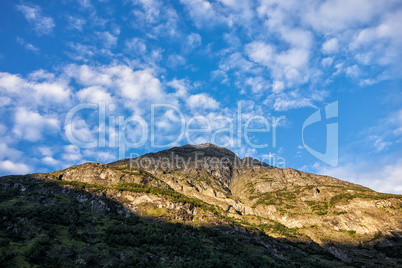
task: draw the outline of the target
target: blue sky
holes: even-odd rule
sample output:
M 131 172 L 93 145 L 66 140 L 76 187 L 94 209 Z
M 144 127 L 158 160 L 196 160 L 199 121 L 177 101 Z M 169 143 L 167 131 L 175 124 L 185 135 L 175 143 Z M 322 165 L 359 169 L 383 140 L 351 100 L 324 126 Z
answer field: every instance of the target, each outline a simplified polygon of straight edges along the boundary
M 120 157 L 157 151 L 175 145 L 210 142 L 230 148 L 241 156 L 252 156 L 303 171 L 329 175 L 364 185 L 383 192 L 402 193 L 402 50 L 402 2 L 391 0 L 378 2 L 359 0 L 260 1 L 236 0 L 206 1 L 200 0 L 163 1 L 153 0 L 113 1 L 109 0 L 13 1 L 0 1 L 0 175 L 50 171 L 89 161 L 110 162 Z M 325 153 L 326 125 L 338 123 L 338 163 L 331 166 L 310 154 L 305 145 Z M 304 129 L 304 145 L 302 139 L 303 124 L 310 115 L 337 101 L 339 116 L 319 122 Z M 247 127 L 257 129 L 267 128 L 266 121 L 270 131 L 245 134 L 237 129 Z M 276 147 L 273 143 L 274 121 L 280 118 L 276 128 Z M 98 118 L 102 107 L 106 108 L 103 121 Z M 70 120 L 66 120 L 74 107 L 78 107 Z M 68 138 L 68 129 L 75 139 Z M 123 127 L 119 128 L 119 116 Z

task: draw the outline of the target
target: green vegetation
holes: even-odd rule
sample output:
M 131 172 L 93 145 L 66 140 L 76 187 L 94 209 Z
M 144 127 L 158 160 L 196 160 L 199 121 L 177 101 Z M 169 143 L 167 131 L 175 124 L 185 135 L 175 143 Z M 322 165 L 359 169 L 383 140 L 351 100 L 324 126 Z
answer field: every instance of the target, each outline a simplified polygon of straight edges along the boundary
M 306 204 L 308 204 L 316 215 L 321 216 L 326 215 L 328 212 L 329 204 L 328 202 L 314 201 L 305 201 Z
M 16 187 L 10 181 L 0 184 L 0 267 L 27 267 L 31 266 L 52 267 L 130 267 L 134 266 L 143 267 L 299 267 L 303 266 L 316 267 L 324 267 L 334 263 L 342 264 L 333 256 L 324 254 L 319 258 L 311 257 L 291 244 L 284 245 L 262 234 L 237 231 L 233 228 L 225 227 L 223 229 L 202 227 L 198 228 L 183 224 L 158 221 L 151 219 L 132 216 L 127 217 L 119 215 L 118 208 L 122 208 L 120 204 L 99 195 L 93 195 L 87 190 L 104 189 L 97 185 L 63 181 L 62 185 L 69 184 L 75 189 L 68 192 L 57 182 L 38 181 L 26 179 L 26 181 L 20 181 Z M 187 199 L 169 189 L 160 189 L 134 184 L 124 184 L 118 186 L 121 191 L 137 191 L 167 196 L 182 202 L 193 202 L 197 205 L 203 205 L 192 199 Z M 92 212 L 92 204 L 101 201 L 107 204 L 110 209 L 105 215 Z M 292 230 L 278 223 L 263 227 L 285 234 L 292 234 Z M 265 244 L 273 244 L 286 259 L 277 257 Z M 88 201 L 78 202 L 75 196 L 85 195 Z M 313 254 L 321 254 L 322 248 L 311 249 Z M 21 192 L 21 183 L 27 188 Z
M 273 221 L 273 224 L 263 224 L 256 226 L 259 228 L 269 233 L 274 233 L 279 234 L 286 237 L 293 238 L 291 237 L 295 238 L 299 235 L 297 231 L 297 228 L 289 228 L 282 224 L 278 222 Z
M 264 176 L 259 179 L 259 180 L 265 182 L 272 182 L 275 180 L 273 178 Z
M 265 193 L 259 196 L 259 198 L 257 202 L 253 204 L 252 208 L 256 208 L 259 204 L 266 205 L 282 205 L 286 202 L 291 202 L 293 203 L 296 199 L 298 192 L 298 191 L 291 192 L 284 190 L 279 190 L 277 191 Z
M 145 193 L 155 195 L 159 195 L 167 197 L 170 200 L 174 202 L 179 202 L 185 204 L 189 204 L 214 213 L 218 213 L 215 207 L 200 200 L 195 198 L 190 198 L 180 193 L 175 191 L 172 189 L 168 189 L 156 187 L 148 186 L 140 184 L 132 183 L 126 183 L 120 184 L 113 188 L 120 191 L 125 191 L 141 193 Z
M 90 190 L 94 192 L 105 191 L 103 190 L 109 189 L 109 187 L 104 185 L 94 184 L 84 183 L 86 182 L 72 181 L 55 180 L 53 181 L 48 181 L 48 183 L 52 183 L 62 185 L 69 185 L 78 190 Z
M 355 193 L 343 193 L 336 195 L 332 197 L 327 201 L 303 201 L 308 204 L 315 214 L 319 216 L 327 215 L 329 213 L 329 209 L 334 207 L 337 204 L 343 202 L 348 202 L 353 199 L 358 198 L 373 200 L 382 200 L 390 198 L 402 199 L 401 195 L 386 194 L 378 193 L 366 193 L 359 192 Z M 347 213 L 342 211 L 340 212 L 332 212 L 331 215 L 339 215 Z
M 329 200 L 329 206 L 331 207 L 335 205 L 337 203 L 344 201 L 349 201 L 353 199 L 358 198 L 374 200 L 379 200 L 393 198 L 398 199 L 402 199 L 402 195 L 387 194 L 379 193 L 372 193 L 368 194 L 366 193 L 362 193 L 358 192 L 360 193 L 344 193 L 337 195 L 333 197 Z
M 129 165 L 125 166 L 111 166 L 109 167 L 117 171 L 120 171 L 121 173 L 133 176 L 139 176 L 151 178 L 153 179 L 161 182 L 161 180 L 156 177 L 152 174 L 148 172 L 143 169 L 139 169 L 131 167 Z

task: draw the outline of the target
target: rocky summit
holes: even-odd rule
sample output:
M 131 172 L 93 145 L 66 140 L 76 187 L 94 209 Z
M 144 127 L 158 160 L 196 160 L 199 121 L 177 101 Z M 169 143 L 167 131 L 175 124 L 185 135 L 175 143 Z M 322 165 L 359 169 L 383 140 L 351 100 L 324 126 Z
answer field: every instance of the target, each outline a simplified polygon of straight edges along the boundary
M 0 266 L 105 266 L 224 267 L 393 267 L 402 266 L 402 196 L 375 192 L 365 187 L 330 177 L 306 173 L 290 168 L 280 169 L 249 157 L 241 159 L 230 150 L 211 144 L 181 146 L 131 159 L 124 159 L 108 164 L 88 163 L 53 172 L 1 177 L 0 224 Z

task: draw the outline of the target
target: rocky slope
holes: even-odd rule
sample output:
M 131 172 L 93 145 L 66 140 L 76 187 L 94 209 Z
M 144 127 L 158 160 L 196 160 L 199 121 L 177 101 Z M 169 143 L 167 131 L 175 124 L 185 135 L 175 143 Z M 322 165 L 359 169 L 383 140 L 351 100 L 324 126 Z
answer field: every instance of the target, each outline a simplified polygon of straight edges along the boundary
M 250 158 L 241 159 L 228 149 L 209 144 L 201 145 L 188 145 L 145 155 L 134 159 L 126 159 L 108 164 L 88 163 L 49 173 L 2 177 L 1 184 L 3 189 L 18 189 L 19 193 L 30 194 L 35 191 L 45 195 L 65 195 L 88 208 L 89 212 L 98 215 L 120 215 L 126 217 L 136 216 L 155 219 L 165 222 L 176 222 L 197 227 L 230 228 L 243 236 L 245 232 L 259 233 L 256 239 L 268 239 L 265 235 L 293 243 L 302 243 L 302 252 L 314 251 L 316 243 L 327 253 L 318 253 L 321 257 L 329 253 L 331 262 L 362 266 L 395 265 L 402 264 L 399 254 L 394 253 L 401 249 L 402 217 L 402 196 L 377 193 L 365 187 L 330 177 L 310 174 L 291 169 L 279 169 Z M 287 247 L 275 239 L 261 244 L 272 254 L 278 264 L 284 257 L 272 251 L 272 247 Z M 326 266 L 328 260 L 319 258 L 322 262 L 319 266 Z M 299 252 L 300 248 L 294 247 L 291 252 Z M 32 183 L 41 187 L 32 188 Z
M 110 166 L 130 169 L 134 170 L 143 169 L 157 177 L 175 190 L 191 197 L 197 198 L 214 205 L 225 211 L 227 216 L 246 221 L 255 225 L 268 224 L 270 219 L 297 231 L 299 236 L 306 236 L 321 244 L 337 241 L 358 244 L 362 241 L 368 241 L 379 235 L 389 235 L 402 232 L 402 196 L 382 194 L 373 191 L 365 187 L 330 177 L 311 174 L 302 172 L 292 169 L 283 169 L 275 168 L 252 158 L 239 159 L 232 151 L 210 144 L 203 144 L 198 146 L 187 145 L 152 154 L 148 154 L 135 159 L 127 159 L 111 163 Z

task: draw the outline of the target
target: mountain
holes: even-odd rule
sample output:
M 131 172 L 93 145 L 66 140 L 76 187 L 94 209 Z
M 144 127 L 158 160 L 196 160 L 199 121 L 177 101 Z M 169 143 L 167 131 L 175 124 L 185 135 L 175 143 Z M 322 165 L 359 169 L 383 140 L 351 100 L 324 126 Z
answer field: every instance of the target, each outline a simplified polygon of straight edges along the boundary
M 1 177 L 0 182 L 0 245 L 1 251 L 0 266 L 25 266 L 29 264 L 45 264 L 49 266 L 111 266 L 126 265 L 188 267 L 196 266 L 259 267 L 271 266 L 294 267 L 338 267 L 374 267 L 402 265 L 402 196 L 378 193 L 365 187 L 330 177 L 301 172 L 294 169 L 280 169 L 249 157 L 241 159 L 228 149 L 211 144 L 202 144 L 177 147 L 155 153 L 146 154 L 137 158 L 120 160 L 109 164 L 88 163 L 53 172 Z

